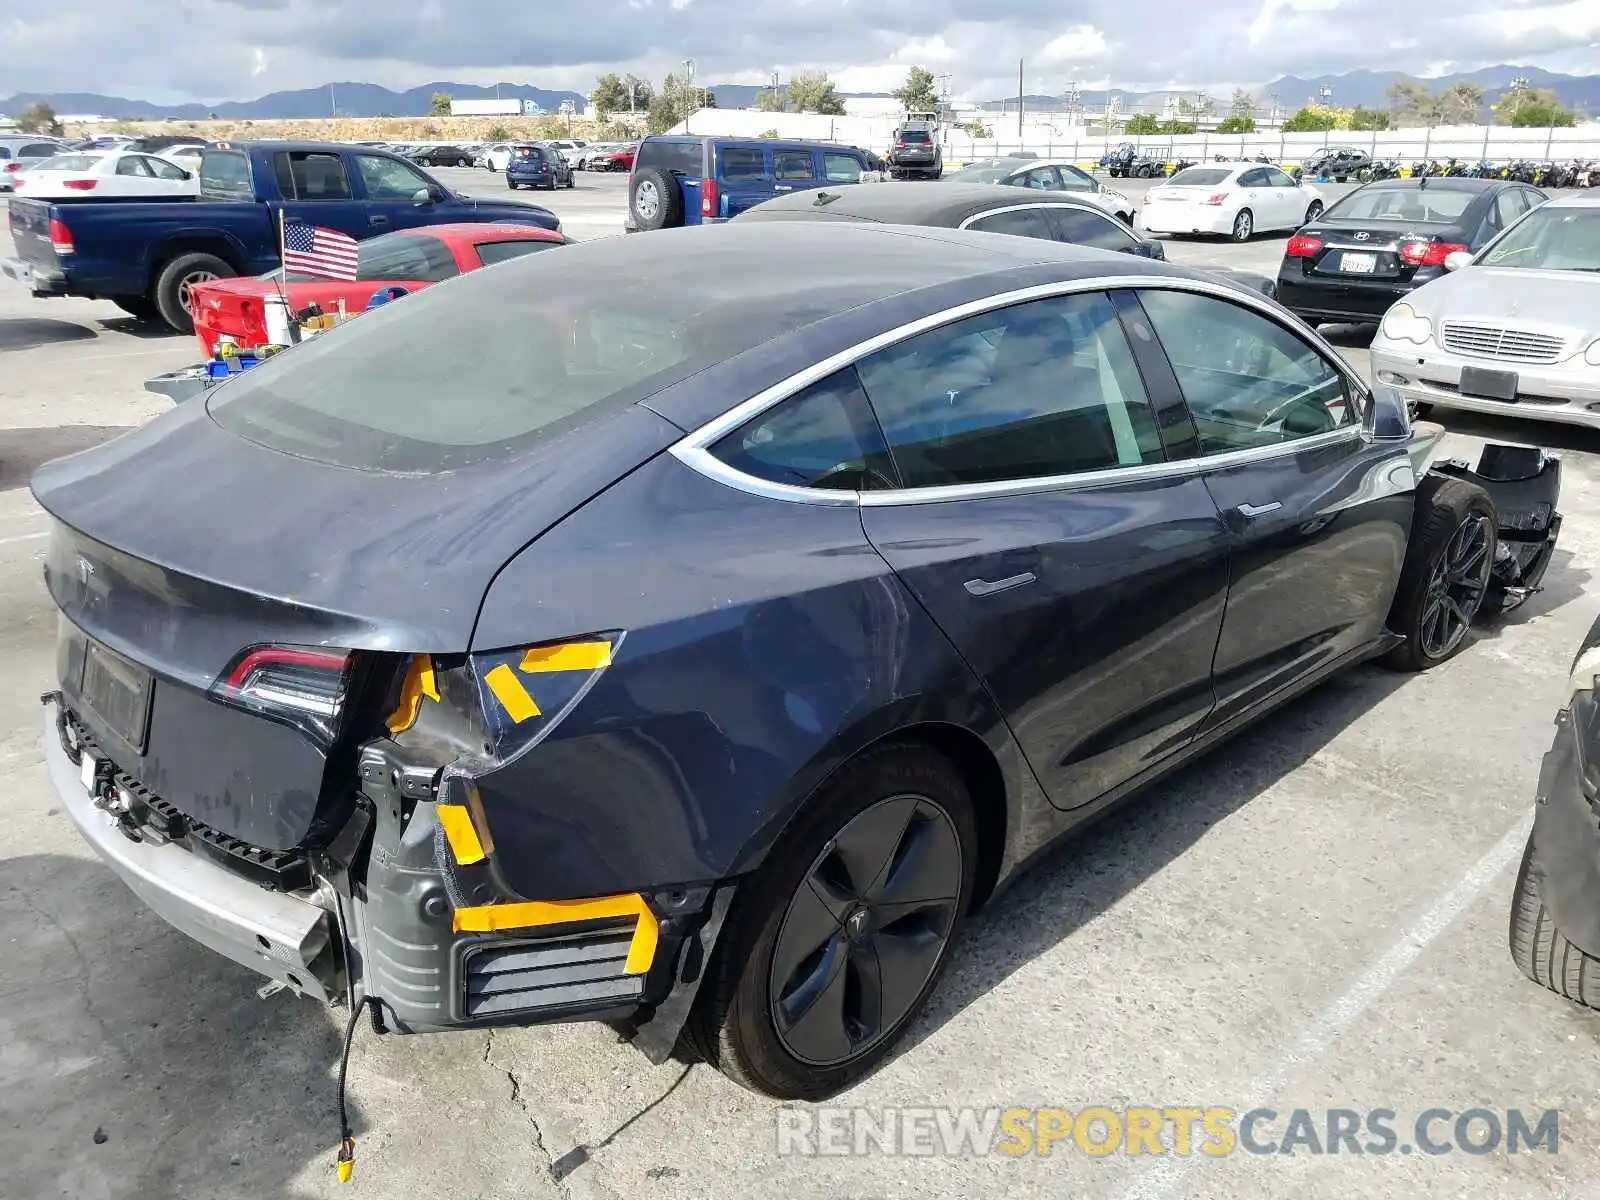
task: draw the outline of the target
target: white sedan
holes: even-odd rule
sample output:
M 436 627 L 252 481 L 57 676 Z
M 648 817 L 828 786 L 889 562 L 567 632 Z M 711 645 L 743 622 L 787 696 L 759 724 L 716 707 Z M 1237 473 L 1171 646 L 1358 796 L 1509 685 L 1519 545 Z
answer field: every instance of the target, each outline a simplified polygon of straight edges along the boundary
M 27 198 L 62 200 L 91 198 L 154 199 L 199 195 L 198 174 L 154 154 L 122 151 L 70 152 L 47 159 L 15 177 L 15 193 Z
M 1149 233 L 1226 235 L 1236 242 L 1245 242 L 1256 232 L 1271 230 L 1295 230 L 1319 217 L 1326 205 L 1320 193 L 1309 184 L 1297 183 L 1278 167 L 1255 162 L 1221 163 L 1189 167 L 1147 192 L 1139 224 Z

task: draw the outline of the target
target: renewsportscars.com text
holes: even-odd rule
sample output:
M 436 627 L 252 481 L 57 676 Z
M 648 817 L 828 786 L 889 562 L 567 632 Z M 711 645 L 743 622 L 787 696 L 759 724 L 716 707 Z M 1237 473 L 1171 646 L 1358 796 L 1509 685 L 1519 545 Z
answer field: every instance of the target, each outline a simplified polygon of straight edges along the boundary
M 1241 1153 L 1256 1155 L 1351 1156 L 1559 1153 L 1559 1111 L 1430 1108 L 1405 1117 L 1390 1109 L 1253 1109 L 1242 1112 L 1226 1107 L 1155 1106 L 1116 1108 L 1092 1106 L 1074 1110 L 1062 1108 L 824 1107 L 779 1109 L 776 1114 L 777 1153 L 781 1156 L 1025 1157 L 1077 1152 L 1094 1158 L 1119 1154 L 1224 1157 Z

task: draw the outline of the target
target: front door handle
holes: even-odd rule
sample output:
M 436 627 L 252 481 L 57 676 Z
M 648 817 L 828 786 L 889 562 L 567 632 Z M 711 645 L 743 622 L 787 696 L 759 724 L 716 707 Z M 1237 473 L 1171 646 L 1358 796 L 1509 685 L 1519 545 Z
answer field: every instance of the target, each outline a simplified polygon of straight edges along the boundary
M 1253 519 L 1279 510 L 1283 507 L 1280 502 L 1273 501 L 1264 505 L 1256 505 L 1249 503 L 1242 503 L 1237 506 L 1237 510 L 1242 516 Z
M 965 582 L 964 587 L 974 597 L 984 597 L 1005 591 L 1034 582 L 1037 577 L 1034 572 L 1029 571 L 994 581 L 974 579 Z
M 389 217 L 382 215 L 374 215 L 369 217 L 369 223 L 373 226 L 387 226 L 390 222 Z
M 792 185 L 780 184 L 774 185 L 774 190 L 778 192 L 786 192 L 794 190 Z

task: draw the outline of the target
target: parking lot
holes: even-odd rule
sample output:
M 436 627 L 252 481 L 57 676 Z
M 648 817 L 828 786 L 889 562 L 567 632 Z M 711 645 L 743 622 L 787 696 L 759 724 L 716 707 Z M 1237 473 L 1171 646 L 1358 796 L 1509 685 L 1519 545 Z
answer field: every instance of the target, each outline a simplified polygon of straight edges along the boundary
M 1294 1109 L 1394 1110 L 1403 1148 L 1389 1154 L 1243 1152 L 1220 1158 L 1086 1154 L 1067 1139 L 1046 1156 L 781 1156 L 778 1109 L 703 1066 L 649 1064 L 606 1026 L 589 1024 L 404 1038 L 357 1032 L 349 1079 L 360 1159 L 351 1195 L 475 1197 L 1074 1197 L 1111 1198 L 1579 1197 L 1600 1177 L 1600 1019 L 1526 982 L 1505 950 L 1510 891 L 1531 818 L 1534 787 L 1574 651 L 1597 613 L 1588 593 L 1600 558 L 1600 434 L 1518 422 L 1448 416 L 1444 454 L 1474 460 L 1485 439 L 1544 444 L 1564 453 L 1563 532 L 1544 591 L 1437 671 L 1408 677 L 1365 666 L 1311 693 L 1056 852 L 974 921 L 928 1011 L 888 1067 L 831 1104 L 846 1107 L 1272 1108 L 1277 1139 Z M 194 361 L 195 342 L 135 321 L 106 301 L 35 300 L 0 282 L 0 648 L 12 685 L 0 697 L 0 764 L 8 813 L 0 849 L 0 1196 L 105 1198 L 333 1196 L 339 1017 L 285 994 L 258 999 L 260 980 L 164 926 L 97 861 L 57 807 L 40 758 L 40 693 L 53 686 L 55 619 L 40 577 L 47 522 L 26 488 L 33 466 L 140 426 L 169 405 L 140 388 L 144 378 Z M 1559 1153 L 1412 1153 L 1411 1122 L 1426 1109 L 1559 1112 Z M 579 173 L 576 189 L 518 197 L 550 206 L 579 240 L 621 233 L 626 178 Z M 1168 244 L 1173 261 L 1276 272 L 1284 237 Z M 468 195 L 507 196 L 500 175 L 452 168 L 436 174 Z M 1365 371 L 1364 334 L 1324 331 Z M 1137 200 L 1149 183 L 1115 181 Z

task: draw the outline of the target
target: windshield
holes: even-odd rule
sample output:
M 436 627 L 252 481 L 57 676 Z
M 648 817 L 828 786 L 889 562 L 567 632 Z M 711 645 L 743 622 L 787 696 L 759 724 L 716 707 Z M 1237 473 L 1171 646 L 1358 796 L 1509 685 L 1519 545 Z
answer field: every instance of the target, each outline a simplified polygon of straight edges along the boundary
M 1476 261 L 1483 265 L 1553 270 L 1600 272 L 1600 207 L 1540 207 L 1530 213 L 1485 250 Z
M 85 171 L 101 159 L 102 155 L 82 154 L 70 154 L 68 155 L 58 155 L 45 160 L 30 168 L 33 171 Z
M 1175 174 L 1168 182 L 1174 186 L 1213 186 L 1228 181 L 1234 173 L 1230 168 L 1189 168 Z
M 1351 194 L 1331 206 L 1323 216 L 1328 219 L 1428 222 L 1448 223 L 1458 220 L 1478 193 L 1432 188 L 1406 187 L 1402 188 L 1366 188 Z
M 944 179 L 951 182 L 984 183 L 996 183 L 1012 174 L 1017 167 L 1009 166 L 975 166 L 945 174 Z
M 241 151 L 205 149 L 200 166 L 201 193 L 208 196 L 232 199 L 254 199 L 254 190 L 248 157 Z

